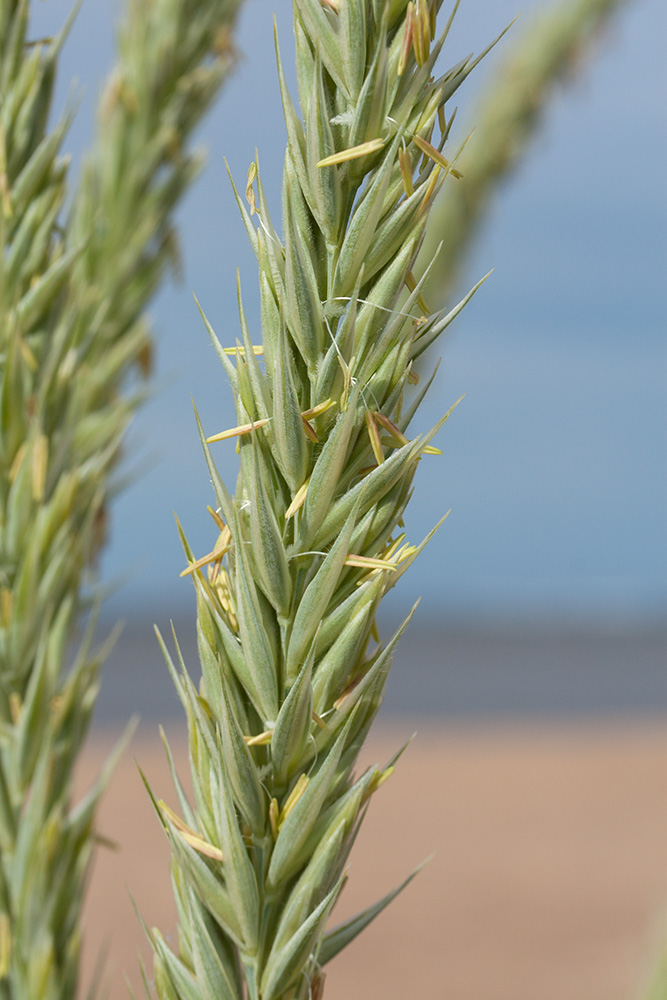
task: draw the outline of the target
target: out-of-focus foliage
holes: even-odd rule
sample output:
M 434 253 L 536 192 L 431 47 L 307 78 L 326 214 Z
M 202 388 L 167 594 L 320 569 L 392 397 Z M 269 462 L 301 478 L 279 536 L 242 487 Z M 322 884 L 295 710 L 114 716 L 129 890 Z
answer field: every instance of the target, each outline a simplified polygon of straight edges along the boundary
M 423 257 L 429 262 L 437 245 L 442 245 L 427 282 L 426 295 L 436 301 L 444 301 L 453 292 L 464 267 L 471 244 L 502 181 L 522 161 L 559 85 L 581 66 L 596 37 L 618 8 L 629 0 L 553 0 L 531 17 L 524 28 L 519 21 L 508 36 L 503 55 L 491 73 L 477 105 L 469 115 L 469 130 L 474 130 L 457 164 L 463 176 L 460 184 L 446 186 L 435 204 L 427 232 Z
M 61 152 L 72 110 L 50 125 L 55 74 L 67 27 L 58 38 L 32 40 L 28 0 L 0 0 L 0 998 L 19 1000 L 72 1000 L 76 991 L 80 937 L 78 922 L 85 877 L 94 841 L 95 808 L 106 774 L 81 803 L 70 803 L 71 773 L 93 711 L 103 650 L 92 656 L 90 630 L 72 664 L 70 650 L 82 609 L 82 587 L 105 537 L 110 474 L 117 462 L 125 429 L 142 394 L 141 388 L 126 389 L 129 372 L 150 370 L 150 338 L 142 313 L 177 250 L 171 218 L 175 204 L 201 165 L 188 148 L 189 136 L 216 93 L 233 60 L 229 31 L 239 0 L 130 0 L 118 38 L 118 61 L 101 103 L 96 141 L 65 219 L 69 158 Z
M 667 1000 L 667 944 L 664 944 L 661 949 L 659 957 L 649 981 L 649 987 L 641 994 L 641 1000 Z

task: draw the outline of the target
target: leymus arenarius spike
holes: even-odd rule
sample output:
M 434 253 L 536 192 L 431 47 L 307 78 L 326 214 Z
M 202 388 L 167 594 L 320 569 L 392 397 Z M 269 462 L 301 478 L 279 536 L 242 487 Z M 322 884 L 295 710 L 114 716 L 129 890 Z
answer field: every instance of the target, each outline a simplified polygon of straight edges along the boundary
M 300 120 L 278 65 L 288 139 L 284 172 L 282 238 L 269 217 L 257 160 L 250 169 L 245 201 L 235 194 L 259 265 L 263 343 L 252 342 L 240 298 L 241 344 L 230 353 L 208 329 L 235 393 L 238 427 L 202 438 L 216 494 L 218 538 L 208 555 L 197 560 L 183 539 L 198 598 L 198 634 L 202 676 L 198 691 L 182 663 L 178 670 L 162 645 L 188 717 L 195 805 L 189 803 L 176 776 L 180 816 L 160 801 L 155 803 L 173 850 L 173 880 L 180 922 L 176 952 L 153 930 L 156 992 L 169 1000 L 305 1000 L 323 994 L 323 968 L 399 891 L 328 933 L 324 927 L 344 883 L 347 858 L 368 802 L 393 769 L 394 762 L 353 775 L 356 758 L 381 703 L 394 648 L 410 617 L 387 643 L 375 645 L 377 605 L 433 535 L 412 546 L 400 530 L 418 464 L 453 408 L 428 432 L 412 434 L 412 421 L 429 383 L 417 393 L 413 363 L 442 333 L 476 289 L 449 313 L 429 313 L 412 271 L 433 200 L 444 183 L 457 183 L 457 150 L 443 152 L 452 118 L 448 102 L 479 59 L 468 58 L 440 76 L 434 73 L 452 19 L 436 34 L 437 0 L 293 0 Z M 236 495 L 230 496 L 217 470 L 211 450 L 231 447 L 226 438 L 235 437 L 241 460 Z

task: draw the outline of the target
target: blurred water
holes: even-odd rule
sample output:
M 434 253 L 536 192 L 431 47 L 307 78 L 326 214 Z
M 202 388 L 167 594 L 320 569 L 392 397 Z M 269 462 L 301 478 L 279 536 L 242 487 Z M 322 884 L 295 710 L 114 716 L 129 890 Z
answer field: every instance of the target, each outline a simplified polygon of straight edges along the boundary
M 658 624 L 626 624 L 616 628 L 596 622 L 570 624 L 488 621 L 480 627 L 469 620 L 430 619 L 409 629 L 399 645 L 392 668 L 383 713 L 446 718 L 501 716 L 574 716 L 667 711 L 667 628 Z M 168 613 L 128 620 L 122 636 L 105 667 L 96 717 L 97 725 L 118 725 L 137 712 L 146 724 L 184 717 L 152 628 L 155 620 L 173 653 Z M 192 677 L 198 681 L 199 671 L 192 617 L 181 613 L 174 623 L 184 658 Z M 382 632 L 385 639 L 391 634 L 389 622 Z

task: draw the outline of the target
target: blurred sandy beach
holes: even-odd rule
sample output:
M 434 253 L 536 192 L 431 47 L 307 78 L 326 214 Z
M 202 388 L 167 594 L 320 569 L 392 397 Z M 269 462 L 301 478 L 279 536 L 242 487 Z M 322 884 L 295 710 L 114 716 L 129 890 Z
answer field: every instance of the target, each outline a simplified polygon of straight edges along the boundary
M 426 721 L 387 717 L 368 746 L 364 758 L 384 761 L 415 728 L 420 731 L 392 777 L 375 798 L 353 854 L 349 881 L 334 917 L 340 919 L 379 898 L 433 851 L 433 862 L 328 971 L 326 1000 L 442 1000 L 635 1000 L 658 944 L 667 896 L 665 720 L 662 714 L 562 720 Z M 118 851 L 98 851 L 85 919 L 84 983 L 88 982 L 100 947 L 108 948 L 105 978 L 111 1000 L 128 996 L 122 975 L 127 975 L 140 997 L 137 952 L 147 957 L 149 949 L 127 893 L 129 889 L 147 923 L 173 936 L 174 918 L 167 868 L 168 848 L 139 777 L 135 757 L 159 794 L 173 804 L 174 796 L 156 727 L 145 723 L 119 765 L 99 815 L 99 832 L 118 843 Z M 90 783 L 114 741 L 115 731 L 101 729 L 92 740 L 78 776 L 81 791 Z M 184 773 L 188 763 L 181 722 L 166 726 Z

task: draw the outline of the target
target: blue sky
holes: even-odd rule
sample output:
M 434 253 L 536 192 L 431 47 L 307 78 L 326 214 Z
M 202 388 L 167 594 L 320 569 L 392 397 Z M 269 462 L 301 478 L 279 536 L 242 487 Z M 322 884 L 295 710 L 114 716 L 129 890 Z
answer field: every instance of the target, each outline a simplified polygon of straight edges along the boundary
M 470 261 L 469 281 L 495 267 L 494 275 L 460 318 L 442 349 L 443 364 L 421 422 L 428 426 L 463 392 L 467 396 L 438 439 L 445 456 L 422 463 L 408 526 L 413 537 L 424 533 L 450 506 L 453 513 L 393 602 L 403 606 L 423 594 L 427 610 L 471 614 L 501 613 L 634 618 L 657 613 L 667 597 L 666 324 L 665 72 L 661 70 L 667 15 L 663 0 L 629 0 L 612 28 L 598 41 L 593 62 L 555 100 L 536 144 L 497 201 Z M 291 60 L 288 0 L 248 0 L 240 26 L 241 65 L 199 134 L 210 155 L 207 169 L 179 211 L 185 271 L 184 284 L 165 288 L 151 309 L 158 347 L 158 377 L 153 398 L 136 420 L 128 445 L 128 467 L 141 473 L 114 505 L 112 540 L 103 562 L 104 578 L 127 577 L 113 604 L 118 610 L 165 601 L 176 606 L 189 597 L 189 586 L 177 578 L 183 562 L 171 512 L 177 511 L 196 551 L 207 551 L 213 537 L 205 507 L 212 497 L 192 418 L 191 394 L 211 433 L 233 422 L 230 393 L 193 305 L 194 290 L 223 341 L 233 343 L 236 336 L 235 269 L 240 266 L 250 320 L 257 331 L 256 269 L 235 210 L 223 164 L 225 156 L 241 183 L 257 145 L 270 198 L 278 210 L 284 139 L 272 49 L 272 11 L 277 5 L 284 59 Z M 64 101 L 74 76 L 85 96 L 68 144 L 78 158 L 91 133 L 95 99 L 112 58 L 111 25 L 120 5 L 104 0 L 86 0 L 63 57 L 58 100 Z M 527 17 L 535 0 L 464 0 L 445 58 L 453 63 L 497 34 L 522 5 Z M 54 0 L 34 8 L 40 31 L 60 23 L 67 4 Z M 460 115 L 469 122 L 476 94 L 492 62 L 459 95 Z M 232 485 L 235 475 L 234 446 L 218 446 L 220 467 Z

